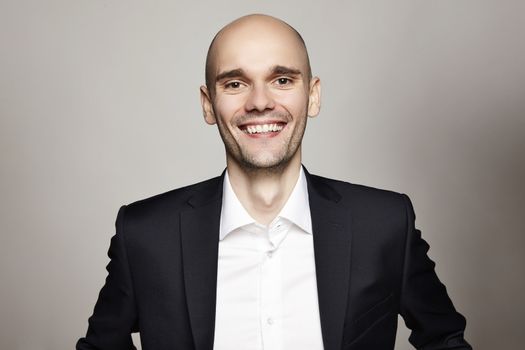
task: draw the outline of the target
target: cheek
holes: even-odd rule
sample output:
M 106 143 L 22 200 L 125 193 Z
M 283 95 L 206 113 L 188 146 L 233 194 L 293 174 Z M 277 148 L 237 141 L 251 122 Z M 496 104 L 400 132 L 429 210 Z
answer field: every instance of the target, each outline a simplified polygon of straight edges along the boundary
M 282 94 L 279 98 L 279 104 L 283 106 L 294 118 L 306 116 L 306 111 L 308 100 L 306 95 L 302 93 L 291 93 L 289 94 Z
M 223 121 L 228 122 L 242 109 L 243 103 L 242 97 L 238 95 L 232 95 L 230 96 L 223 96 L 216 98 L 214 105 L 215 112 Z

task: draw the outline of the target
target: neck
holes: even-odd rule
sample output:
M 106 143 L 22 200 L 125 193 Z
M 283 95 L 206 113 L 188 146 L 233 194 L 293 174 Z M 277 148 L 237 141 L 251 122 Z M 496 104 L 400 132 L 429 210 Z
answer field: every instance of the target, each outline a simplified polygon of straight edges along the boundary
M 235 162 L 227 158 L 227 169 L 232 188 L 241 203 L 250 215 L 259 223 L 266 225 L 272 222 L 284 206 L 290 195 L 298 179 L 300 173 L 301 161 L 300 157 L 293 157 L 288 164 L 276 171 L 269 171 L 265 169 L 256 170 L 252 169 L 243 169 Z

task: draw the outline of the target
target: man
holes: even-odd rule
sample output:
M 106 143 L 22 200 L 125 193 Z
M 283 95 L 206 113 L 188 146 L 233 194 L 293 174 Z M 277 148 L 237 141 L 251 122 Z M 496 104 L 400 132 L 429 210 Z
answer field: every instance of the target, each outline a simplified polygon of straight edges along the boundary
M 428 246 L 414 227 L 414 216 L 410 201 L 405 195 L 359 186 L 311 175 L 301 165 L 301 143 L 308 116 L 315 117 L 320 111 L 320 79 L 312 76 L 306 47 L 300 35 L 286 23 L 268 16 L 250 15 L 232 22 L 218 33 L 209 48 L 206 66 L 206 86 L 201 86 L 201 99 L 205 122 L 217 125 L 225 146 L 227 169 L 220 177 L 121 207 L 109 253 L 108 276 L 90 320 L 87 336 L 77 342 L 77 349 L 133 349 L 130 333 L 140 331 L 143 350 L 179 349 L 326 349 L 393 349 L 399 313 L 412 330 L 411 343 L 418 349 L 472 349 L 463 338 L 465 320 L 455 310 L 427 255 Z

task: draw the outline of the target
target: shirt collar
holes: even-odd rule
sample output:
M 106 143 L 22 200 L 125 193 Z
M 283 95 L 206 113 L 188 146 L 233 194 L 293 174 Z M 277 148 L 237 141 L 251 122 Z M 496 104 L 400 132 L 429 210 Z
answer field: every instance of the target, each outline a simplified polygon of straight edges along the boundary
M 285 218 L 299 227 L 307 233 L 312 234 L 312 230 L 310 210 L 306 177 L 302 167 L 301 167 L 298 179 L 287 201 L 277 217 Z M 241 203 L 233 190 L 228 175 L 227 170 L 224 176 L 222 205 L 220 221 L 220 228 L 219 239 L 222 240 L 232 231 L 243 226 L 255 223 L 255 221 L 248 213 Z

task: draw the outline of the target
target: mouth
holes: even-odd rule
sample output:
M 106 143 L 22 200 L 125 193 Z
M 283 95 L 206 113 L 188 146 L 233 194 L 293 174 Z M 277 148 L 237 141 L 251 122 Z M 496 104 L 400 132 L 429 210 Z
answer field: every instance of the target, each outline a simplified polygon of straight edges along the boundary
M 280 121 L 276 122 L 252 123 L 244 124 L 238 126 L 241 131 L 251 136 L 274 136 L 280 133 L 285 127 L 287 123 Z

